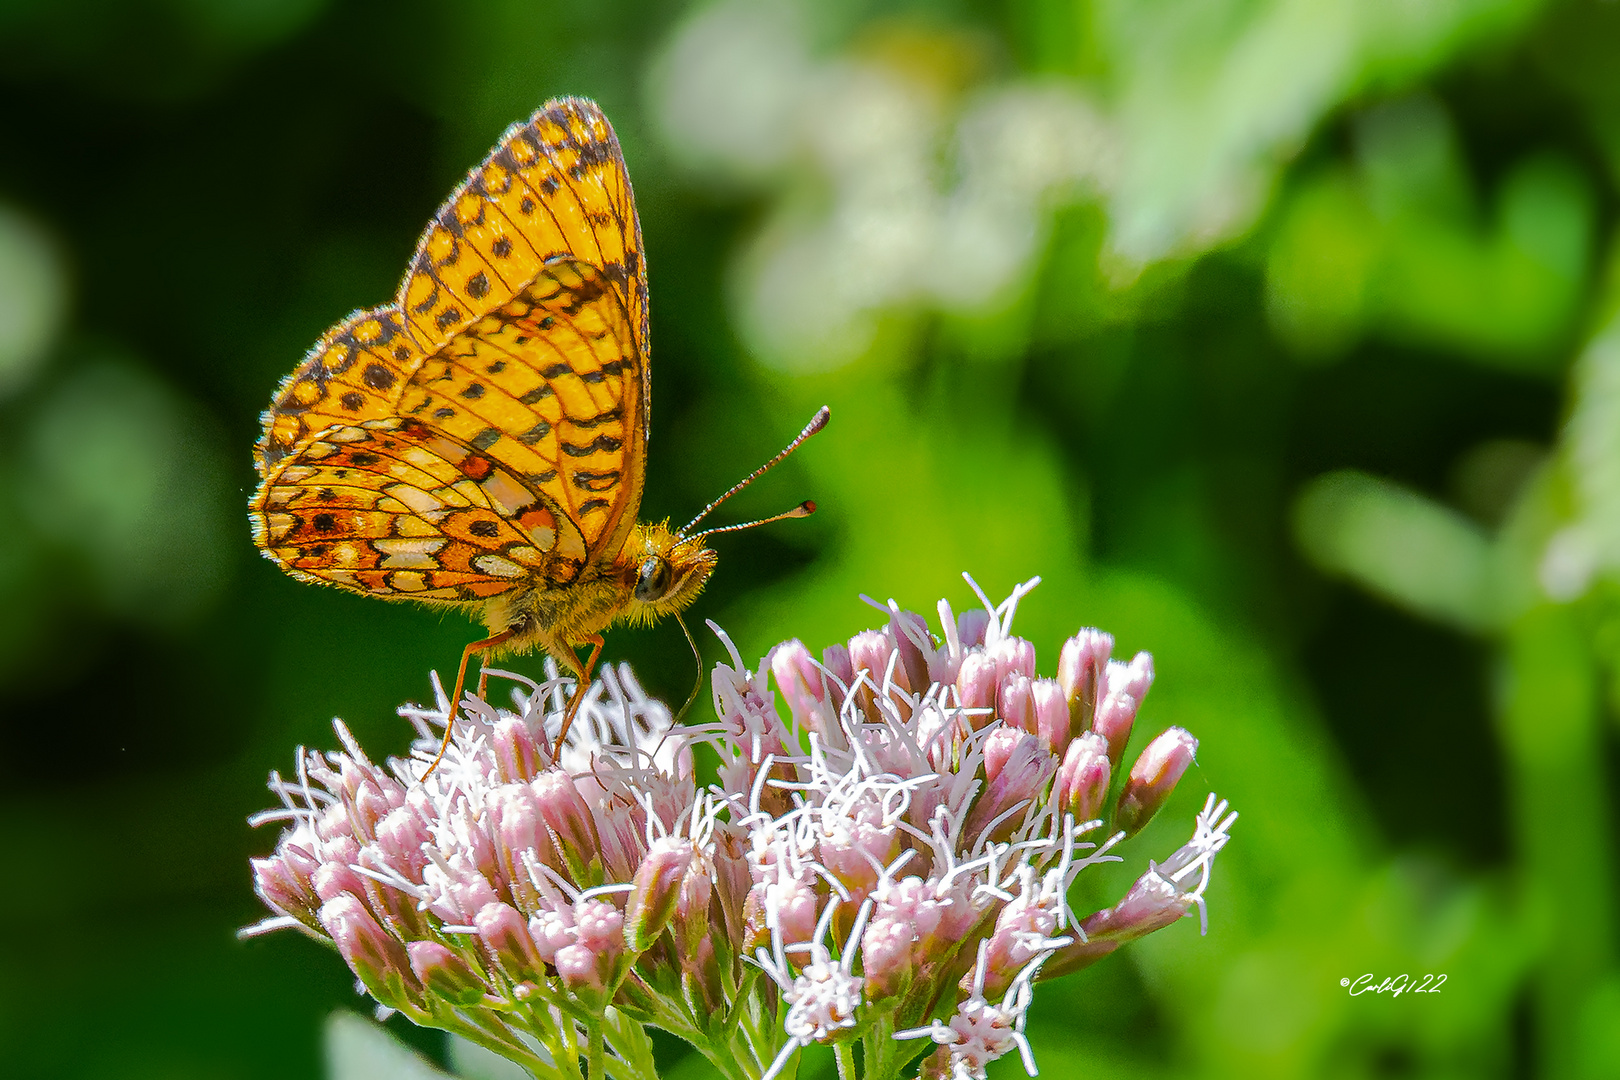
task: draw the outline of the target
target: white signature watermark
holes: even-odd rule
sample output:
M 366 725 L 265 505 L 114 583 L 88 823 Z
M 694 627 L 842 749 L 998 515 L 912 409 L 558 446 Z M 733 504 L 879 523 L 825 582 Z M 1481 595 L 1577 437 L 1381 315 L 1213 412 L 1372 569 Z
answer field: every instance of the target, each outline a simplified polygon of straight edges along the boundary
M 1406 993 L 1438 993 L 1448 976 L 1444 974 L 1426 974 L 1419 979 L 1407 974 L 1384 978 L 1380 983 L 1375 975 L 1369 973 L 1354 979 L 1347 977 L 1340 979 L 1340 986 L 1348 989 L 1350 996 L 1358 996 L 1370 992 L 1398 997 Z

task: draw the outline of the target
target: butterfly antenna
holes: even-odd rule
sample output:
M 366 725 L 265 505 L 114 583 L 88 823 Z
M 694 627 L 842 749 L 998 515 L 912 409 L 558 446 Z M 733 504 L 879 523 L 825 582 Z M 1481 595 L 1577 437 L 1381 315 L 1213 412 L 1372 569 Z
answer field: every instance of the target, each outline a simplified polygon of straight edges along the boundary
M 816 511 L 818 505 L 812 500 L 806 500 L 796 507 L 781 513 L 753 521 L 712 528 L 683 538 L 683 542 L 694 542 L 713 535 L 743 530 L 785 519 L 808 517 Z
M 674 616 L 691 648 L 697 670 L 697 678 L 692 691 L 685 703 L 673 719 L 672 725 L 680 725 L 699 695 L 703 681 L 703 669 L 701 656 L 693 636 L 678 611 Z
M 690 530 L 718 506 L 793 453 L 802 443 L 824 428 L 830 417 L 830 407 L 823 406 L 792 442 L 780 452 L 740 482 L 703 508 L 701 512 L 676 533 L 677 537 L 686 538 Z M 793 511 L 744 526 L 739 526 L 710 530 L 702 535 L 733 530 L 780 519 L 786 517 L 803 517 L 814 510 L 814 504 L 807 502 Z

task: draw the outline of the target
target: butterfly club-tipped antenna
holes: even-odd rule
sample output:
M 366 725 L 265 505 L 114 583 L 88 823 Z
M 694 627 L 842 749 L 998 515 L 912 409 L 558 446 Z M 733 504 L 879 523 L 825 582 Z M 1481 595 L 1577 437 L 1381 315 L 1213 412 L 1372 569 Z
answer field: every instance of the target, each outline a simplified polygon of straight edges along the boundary
M 830 417 L 830 408 L 824 405 L 793 440 L 781 451 L 741 481 L 704 507 L 696 516 L 675 534 L 682 540 L 690 541 L 721 533 L 737 531 L 784 519 L 804 517 L 814 512 L 816 508 L 814 501 L 807 500 L 791 510 L 756 521 L 710 529 L 693 535 L 690 531 L 716 508 L 788 457 L 802 444 L 825 427 Z

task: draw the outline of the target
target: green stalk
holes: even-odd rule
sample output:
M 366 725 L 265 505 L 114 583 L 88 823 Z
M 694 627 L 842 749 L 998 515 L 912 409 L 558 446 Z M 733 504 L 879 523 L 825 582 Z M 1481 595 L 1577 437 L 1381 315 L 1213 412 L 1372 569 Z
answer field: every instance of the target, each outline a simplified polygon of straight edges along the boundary
M 841 1041 L 833 1044 L 834 1053 L 840 1080 L 858 1080 L 858 1073 L 856 1065 L 854 1043 Z

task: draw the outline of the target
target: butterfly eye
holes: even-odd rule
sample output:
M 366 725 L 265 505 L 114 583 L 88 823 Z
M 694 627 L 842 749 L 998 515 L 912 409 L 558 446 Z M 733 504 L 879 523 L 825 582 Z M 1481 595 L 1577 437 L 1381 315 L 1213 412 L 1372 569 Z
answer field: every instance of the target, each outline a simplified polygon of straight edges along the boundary
M 640 569 L 639 578 L 634 593 L 637 600 L 650 603 L 662 598 L 668 590 L 672 575 L 669 563 L 661 558 L 653 557 L 645 560 Z

